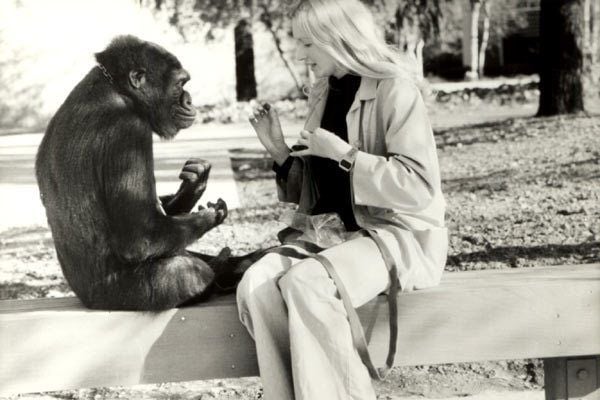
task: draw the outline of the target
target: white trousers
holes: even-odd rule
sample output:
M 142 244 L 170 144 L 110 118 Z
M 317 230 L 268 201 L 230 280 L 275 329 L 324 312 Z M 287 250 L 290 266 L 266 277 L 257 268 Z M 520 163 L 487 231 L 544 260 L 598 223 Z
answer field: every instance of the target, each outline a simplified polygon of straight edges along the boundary
M 259 368 L 266 400 L 284 400 L 288 399 L 305 400 L 374 400 L 376 396 L 367 370 L 353 345 L 347 314 L 334 283 L 320 263 L 310 258 L 301 260 L 270 252 L 248 269 L 237 288 L 237 300 L 240 318 L 255 341 Z M 359 237 L 321 252 L 331 261 L 342 280 L 355 308 L 363 305 L 388 288 L 389 276 L 385 264 L 375 243 L 369 237 Z

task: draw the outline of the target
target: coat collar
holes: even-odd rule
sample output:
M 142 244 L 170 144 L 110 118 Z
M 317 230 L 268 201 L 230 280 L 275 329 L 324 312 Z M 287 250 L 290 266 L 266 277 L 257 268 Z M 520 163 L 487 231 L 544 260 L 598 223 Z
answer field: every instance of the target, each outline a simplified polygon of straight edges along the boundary
M 378 80 L 373 78 L 366 77 L 362 77 L 360 86 L 355 97 L 354 101 L 351 106 L 349 112 L 356 110 L 360 105 L 360 101 L 371 100 L 376 97 L 376 92 Z
M 358 91 L 358 98 L 361 100 L 368 100 L 376 98 L 376 92 L 378 80 L 373 78 L 366 77 L 362 77 L 360 85 Z
M 305 129 L 311 131 L 317 128 L 320 124 L 326 101 L 329 85 L 327 79 L 321 79 L 313 86 L 309 100 L 309 113 L 305 125 Z M 350 114 L 359 108 L 362 101 L 375 99 L 376 95 L 378 80 L 373 78 L 366 77 L 362 77 L 361 82 L 354 100 L 348 112 Z

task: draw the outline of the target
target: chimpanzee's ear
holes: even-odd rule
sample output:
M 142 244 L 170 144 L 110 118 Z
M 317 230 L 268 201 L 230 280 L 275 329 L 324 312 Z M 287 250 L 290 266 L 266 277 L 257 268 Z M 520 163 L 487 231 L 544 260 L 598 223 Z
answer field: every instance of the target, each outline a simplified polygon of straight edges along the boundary
M 146 82 L 146 70 L 143 68 L 142 68 L 135 70 L 131 70 L 129 73 L 129 82 L 132 87 L 138 89 Z

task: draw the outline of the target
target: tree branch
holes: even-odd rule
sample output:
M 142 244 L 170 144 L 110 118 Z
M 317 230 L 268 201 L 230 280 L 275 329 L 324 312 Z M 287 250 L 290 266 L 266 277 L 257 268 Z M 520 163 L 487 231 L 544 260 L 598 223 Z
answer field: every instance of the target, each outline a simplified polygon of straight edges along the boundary
M 271 34 L 276 48 L 286 68 L 289 72 L 298 90 L 302 92 L 302 85 L 301 81 L 298 77 L 296 72 L 293 67 L 287 59 L 283 50 L 281 46 L 281 41 L 277 34 L 276 30 L 273 26 L 272 18 L 267 6 L 263 4 L 264 5 L 259 6 L 262 8 L 262 12 L 260 16 L 260 20 Z

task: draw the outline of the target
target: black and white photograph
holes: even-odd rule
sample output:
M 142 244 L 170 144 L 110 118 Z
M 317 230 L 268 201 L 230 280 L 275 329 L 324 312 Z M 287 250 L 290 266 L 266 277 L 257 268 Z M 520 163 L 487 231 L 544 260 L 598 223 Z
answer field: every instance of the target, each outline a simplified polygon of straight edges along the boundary
M 0 400 L 418 400 L 600 400 L 600 0 L 0 0 Z

